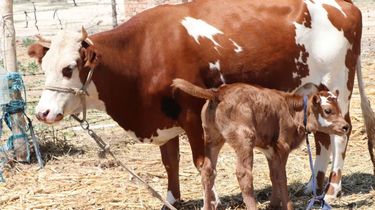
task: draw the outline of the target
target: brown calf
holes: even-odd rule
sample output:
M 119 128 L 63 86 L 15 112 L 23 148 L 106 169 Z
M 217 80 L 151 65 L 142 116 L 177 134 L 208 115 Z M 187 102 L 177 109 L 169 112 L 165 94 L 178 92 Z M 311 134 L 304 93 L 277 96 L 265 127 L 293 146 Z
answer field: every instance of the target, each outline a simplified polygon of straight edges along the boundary
M 216 209 L 218 202 L 214 189 L 215 170 L 219 152 L 225 142 L 229 143 L 234 149 L 237 155 L 237 168 L 236 173 L 246 207 L 250 209 L 256 209 L 256 202 L 254 197 L 252 172 L 253 162 L 253 148 L 258 149 L 264 153 L 268 161 L 272 186 L 271 206 L 286 209 L 293 209 L 292 204 L 288 197 L 286 171 L 285 167 L 289 153 L 300 145 L 304 138 L 306 132 L 322 132 L 328 134 L 343 135 L 347 133 L 350 127 L 342 116 L 341 111 L 337 103 L 337 95 L 327 91 L 321 91 L 308 97 L 305 110 L 303 96 L 239 83 L 224 85 L 217 89 L 205 89 L 201 88 L 181 79 L 175 79 L 172 85 L 191 95 L 208 100 L 204 106 L 201 115 L 205 138 L 206 156 L 201 170 L 202 182 L 204 189 L 204 209 Z M 304 127 L 304 115 L 307 119 L 307 125 Z

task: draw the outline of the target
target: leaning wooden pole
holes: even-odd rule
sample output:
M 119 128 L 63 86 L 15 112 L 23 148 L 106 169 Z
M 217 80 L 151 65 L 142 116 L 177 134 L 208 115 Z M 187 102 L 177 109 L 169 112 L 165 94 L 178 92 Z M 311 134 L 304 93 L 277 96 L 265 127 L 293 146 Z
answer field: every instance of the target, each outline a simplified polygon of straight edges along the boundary
M 17 63 L 15 41 L 15 33 L 13 17 L 13 0 L 0 0 L 0 10 L 2 18 L 3 25 L 2 29 L 4 42 L 4 65 L 5 69 L 9 72 L 18 72 Z M 26 161 L 28 157 L 28 153 L 26 141 L 27 141 L 27 137 L 24 132 L 26 123 L 22 112 L 18 112 L 10 115 L 11 120 L 13 139 L 13 144 L 14 152 L 15 156 L 18 161 Z M 22 96 L 20 91 L 11 91 L 11 99 L 14 101 L 18 100 L 22 100 Z M 10 87 L 14 81 L 10 80 Z
M 118 26 L 117 17 L 116 2 L 116 0 L 111 0 L 112 12 L 112 27 L 114 28 Z

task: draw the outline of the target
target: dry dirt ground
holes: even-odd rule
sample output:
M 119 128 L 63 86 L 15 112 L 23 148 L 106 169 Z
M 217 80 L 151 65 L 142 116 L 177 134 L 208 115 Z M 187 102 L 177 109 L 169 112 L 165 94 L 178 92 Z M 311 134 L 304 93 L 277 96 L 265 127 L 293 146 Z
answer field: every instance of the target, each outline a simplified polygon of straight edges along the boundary
M 79 128 L 78 124 L 68 119 L 59 125 L 52 127 L 47 127 L 38 123 L 33 119 L 41 142 L 43 157 L 47 161 L 45 168 L 39 170 L 35 161 L 29 165 L 16 164 L 15 167 L 7 169 L 5 173 L 6 183 L 0 183 L 0 209 L 159 209 L 161 204 L 157 199 L 153 198 L 147 190 L 114 162 L 110 159 L 100 159 L 97 155 L 97 147 L 84 131 Z M 375 209 L 375 178 L 372 173 L 372 166 L 367 149 L 367 139 L 365 135 L 359 103 L 359 95 L 356 87 L 353 97 L 351 108 L 353 127 L 353 131 L 349 144 L 343 175 L 343 190 L 341 195 L 335 202 L 331 203 L 334 209 Z M 136 144 L 105 114 L 93 111 L 89 114 L 93 129 L 109 143 L 113 152 L 133 170 L 164 196 L 166 192 L 167 178 L 160 157 L 159 148 L 155 146 L 146 144 Z M 362 10 L 364 19 L 363 36 L 363 65 L 364 79 L 367 85 L 367 93 L 371 101 L 375 105 L 375 62 L 374 58 L 375 24 L 375 1 L 362 1 L 357 3 Z M 217 190 L 221 197 L 223 209 L 244 209 L 235 175 L 235 157 L 231 148 L 225 145 L 218 162 Z M 191 152 L 185 136 L 181 136 L 180 151 L 181 149 L 180 174 L 182 196 L 185 201 L 182 205 L 183 209 L 199 209 L 202 205 L 202 193 L 200 181 L 200 177 L 191 160 Z M 296 209 L 304 209 L 310 196 L 302 195 L 301 190 L 308 180 L 310 175 L 307 153 L 304 144 L 290 155 L 287 168 L 290 194 Z M 40 71 L 34 68 L 29 59 L 25 55 L 25 48 L 21 37 L 18 43 L 19 61 L 27 68 L 25 79 L 28 91 L 29 104 L 28 113 L 33 114 L 33 109 L 40 93 L 43 75 L 39 75 Z M 270 192 L 270 183 L 266 161 L 262 154 L 256 153 L 254 163 L 254 171 L 256 194 L 259 208 L 264 210 L 267 205 Z

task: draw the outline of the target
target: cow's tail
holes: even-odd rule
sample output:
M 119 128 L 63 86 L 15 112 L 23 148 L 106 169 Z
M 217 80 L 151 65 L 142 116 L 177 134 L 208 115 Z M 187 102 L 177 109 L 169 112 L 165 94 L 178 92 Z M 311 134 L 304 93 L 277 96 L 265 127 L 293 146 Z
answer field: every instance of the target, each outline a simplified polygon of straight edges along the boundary
M 175 88 L 177 88 L 191 95 L 196 97 L 205 99 L 210 100 L 215 98 L 215 94 L 213 90 L 209 89 L 205 89 L 197 86 L 185 80 L 181 79 L 174 79 L 172 83 L 172 87 Z
M 368 147 L 370 154 L 374 167 L 374 175 L 375 173 L 375 143 L 375 115 L 370 105 L 369 99 L 367 97 L 364 90 L 365 89 L 362 77 L 361 64 L 361 60 L 359 56 L 357 63 L 356 69 L 357 73 L 358 86 L 361 99 L 361 107 L 365 125 L 368 138 Z

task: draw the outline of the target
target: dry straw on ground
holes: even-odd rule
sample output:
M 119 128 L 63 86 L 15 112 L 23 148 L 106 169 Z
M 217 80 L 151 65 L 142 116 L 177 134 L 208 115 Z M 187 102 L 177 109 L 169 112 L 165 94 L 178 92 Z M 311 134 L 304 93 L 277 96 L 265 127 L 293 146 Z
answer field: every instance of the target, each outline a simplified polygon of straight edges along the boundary
M 17 164 L 5 173 L 6 183 L 0 183 L 0 209 L 136 209 L 160 209 L 161 203 L 150 195 L 148 191 L 134 180 L 113 161 L 109 159 L 98 159 L 96 144 L 72 121 L 67 120 L 53 129 L 37 124 L 37 128 L 41 141 L 44 158 L 48 160 L 45 169 L 38 170 L 36 163 L 29 165 Z M 367 149 L 367 139 L 365 135 L 359 103 L 358 91 L 355 89 L 351 106 L 353 129 L 352 135 L 348 146 L 342 181 L 343 190 L 341 195 L 335 202 L 331 203 L 335 209 L 375 209 L 375 179 L 372 173 L 372 166 Z M 90 112 L 90 121 L 94 121 L 99 128 L 95 129 L 111 146 L 116 155 L 158 191 L 164 195 L 166 193 L 167 179 L 165 171 L 161 162 L 159 148 L 149 144 L 134 144 L 124 131 L 116 126 L 107 116 L 97 112 Z M 222 201 L 221 209 L 244 209 L 235 175 L 235 157 L 231 148 L 225 146 L 219 158 L 218 164 L 217 189 Z M 199 209 L 202 205 L 202 193 L 199 175 L 192 162 L 190 149 L 185 136 L 181 136 L 180 150 L 181 155 L 180 168 L 180 178 L 183 201 L 181 209 Z M 367 87 L 366 91 L 372 103 L 375 104 L 375 81 L 374 38 L 375 32 L 374 15 L 375 3 L 371 1 L 363 1 L 358 3 L 363 11 L 364 21 L 363 56 L 363 72 Z M 293 152 L 290 156 L 287 167 L 289 187 L 289 192 L 297 210 L 304 209 L 310 196 L 302 193 L 304 187 L 310 176 L 307 155 L 304 144 L 300 149 Z M 254 182 L 259 209 L 265 209 L 268 203 L 268 197 L 270 193 L 270 183 L 267 164 L 263 155 L 257 152 L 254 161 Z M 36 101 L 39 94 L 43 76 L 38 75 L 25 77 L 29 95 L 29 101 Z M 25 55 L 26 48 L 19 46 L 20 62 L 31 62 Z M 28 111 L 32 113 L 32 103 Z

